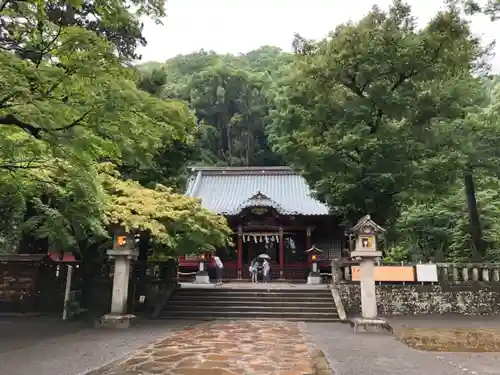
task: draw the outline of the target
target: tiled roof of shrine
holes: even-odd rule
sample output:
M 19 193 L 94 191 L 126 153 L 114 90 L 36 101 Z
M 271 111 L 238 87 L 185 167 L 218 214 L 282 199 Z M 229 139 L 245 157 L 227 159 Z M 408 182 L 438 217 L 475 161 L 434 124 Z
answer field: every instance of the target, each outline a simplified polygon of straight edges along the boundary
M 238 215 L 241 210 L 250 206 L 266 206 L 275 208 L 280 214 L 295 215 L 328 215 L 329 211 L 327 207 L 311 196 L 311 191 L 304 178 L 296 173 L 290 167 L 192 167 L 193 175 L 188 184 L 186 195 L 201 199 L 204 207 L 219 214 L 228 215 Z

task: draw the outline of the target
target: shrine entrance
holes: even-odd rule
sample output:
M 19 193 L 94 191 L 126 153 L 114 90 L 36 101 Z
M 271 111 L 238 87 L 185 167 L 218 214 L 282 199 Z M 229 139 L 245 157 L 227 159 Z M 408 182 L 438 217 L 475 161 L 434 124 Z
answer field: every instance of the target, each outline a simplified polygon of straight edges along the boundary
M 268 254 L 270 263 L 279 264 L 279 248 L 278 244 L 279 238 L 279 233 L 252 233 L 250 234 L 243 234 L 242 239 L 242 258 L 244 263 L 250 264 L 252 260 L 262 254 Z

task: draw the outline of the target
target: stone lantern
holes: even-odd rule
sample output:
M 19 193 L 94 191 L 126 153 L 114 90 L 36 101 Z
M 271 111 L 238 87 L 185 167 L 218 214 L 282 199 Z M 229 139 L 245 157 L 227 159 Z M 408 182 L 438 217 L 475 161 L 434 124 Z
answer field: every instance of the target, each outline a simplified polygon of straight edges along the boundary
M 362 317 L 351 320 L 351 323 L 356 331 L 382 331 L 387 330 L 388 324 L 384 319 L 377 318 L 378 314 L 377 308 L 376 291 L 374 275 L 375 267 L 375 262 L 382 257 L 382 252 L 377 250 L 377 236 L 385 232 L 385 230 L 374 222 L 369 215 L 365 215 L 358 222 L 348 233 L 354 235 L 355 241 L 354 251 L 351 252 L 351 257 L 355 260 L 360 261 L 360 278 Z
M 200 254 L 199 259 L 199 268 L 195 276 L 195 280 L 194 283 L 197 284 L 210 284 L 210 279 L 208 271 L 207 262 L 208 254 L 210 253 L 205 252 Z
M 114 269 L 111 308 L 111 312 L 101 318 L 101 326 L 113 328 L 128 328 L 135 316 L 131 314 L 127 314 L 129 278 L 131 261 L 137 259 L 138 255 L 137 244 L 135 234 L 127 232 L 122 227 L 115 228 L 113 239 L 113 248 L 107 251 L 109 258 L 114 260 Z
M 317 285 L 322 283 L 321 277 L 318 268 L 318 263 L 319 257 L 323 251 L 319 249 L 314 245 L 309 249 L 304 252 L 307 254 L 309 263 L 311 263 L 312 267 L 311 271 L 308 276 L 307 284 Z

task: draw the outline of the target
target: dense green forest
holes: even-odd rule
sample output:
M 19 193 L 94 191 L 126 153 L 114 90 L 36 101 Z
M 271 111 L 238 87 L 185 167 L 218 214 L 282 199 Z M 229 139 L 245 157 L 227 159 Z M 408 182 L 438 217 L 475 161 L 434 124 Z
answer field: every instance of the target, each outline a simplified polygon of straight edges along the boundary
M 116 223 L 150 236 L 158 255 L 225 245 L 229 232 L 224 219 L 200 208 L 199 203 L 182 195 L 190 164 L 241 166 L 289 165 L 302 174 L 320 199 L 349 225 L 367 212 L 389 230 L 383 247 L 388 260 L 500 261 L 500 167 L 498 161 L 500 79 L 491 75 L 488 64 L 490 52 L 470 30 L 464 12 L 481 12 L 497 17 L 494 3 L 482 7 L 468 2 L 464 9 L 453 2 L 420 29 L 407 5 L 397 0 L 387 12 L 376 7 L 362 20 L 337 26 L 326 39 L 313 41 L 296 34 L 291 54 L 269 45 L 237 56 L 201 51 L 162 62 L 150 62 L 133 67 L 137 46 L 144 43 L 138 16 L 147 15 L 156 19 L 164 17 L 164 1 L 136 2 L 135 13 L 123 2 L 72 1 L 67 5 L 52 1 L 30 2 L 7 0 L 0 5 L 0 251 L 43 251 L 55 249 L 90 255 L 107 243 L 111 226 Z

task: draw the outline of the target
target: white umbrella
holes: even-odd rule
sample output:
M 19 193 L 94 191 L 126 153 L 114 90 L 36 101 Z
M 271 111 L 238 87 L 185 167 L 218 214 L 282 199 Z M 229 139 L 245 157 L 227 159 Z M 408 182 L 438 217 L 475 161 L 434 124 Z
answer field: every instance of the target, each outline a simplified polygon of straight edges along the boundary
M 271 259 L 271 257 L 269 255 L 265 254 L 261 254 L 257 257 L 263 259 Z

